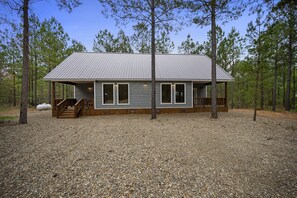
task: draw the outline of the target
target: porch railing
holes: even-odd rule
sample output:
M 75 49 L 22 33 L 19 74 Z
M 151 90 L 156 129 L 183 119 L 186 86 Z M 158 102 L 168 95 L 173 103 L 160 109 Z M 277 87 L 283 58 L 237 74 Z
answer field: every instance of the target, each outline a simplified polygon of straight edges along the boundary
M 202 98 L 194 97 L 193 100 L 193 105 L 196 106 L 201 106 L 203 107 L 207 106 L 211 106 L 211 98 Z M 217 106 L 227 106 L 226 99 L 227 98 L 217 98 L 216 101 Z
M 65 99 L 63 100 L 57 104 L 56 108 L 57 114 L 57 118 L 61 115 L 64 110 L 69 106 L 74 106 L 76 102 L 76 99 Z
M 80 112 L 84 107 L 84 99 L 79 100 L 76 104 L 75 102 L 74 109 L 74 113 L 75 117 L 79 117 L 78 116 Z

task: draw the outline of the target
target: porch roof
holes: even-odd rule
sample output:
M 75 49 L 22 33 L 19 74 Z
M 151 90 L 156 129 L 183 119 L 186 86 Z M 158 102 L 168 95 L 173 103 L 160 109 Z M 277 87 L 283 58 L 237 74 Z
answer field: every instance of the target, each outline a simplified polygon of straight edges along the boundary
M 136 54 L 114 53 L 92 53 L 88 52 L 86 53 L 74 53 L 67 58 L 43 78 L 46 80 L 51 81 L 97 81 L 151 81 L 151 54 Z M 211 81 L 211 59 L 204 55 L 193 55 L 171 54 L 162 55 L 157 53 L 156 58 L 156 81 L 196 81 L 207 82 Z M 217 81 L 219 82 L 234 81 L 233 77 L 219 66 L 217 64 Z

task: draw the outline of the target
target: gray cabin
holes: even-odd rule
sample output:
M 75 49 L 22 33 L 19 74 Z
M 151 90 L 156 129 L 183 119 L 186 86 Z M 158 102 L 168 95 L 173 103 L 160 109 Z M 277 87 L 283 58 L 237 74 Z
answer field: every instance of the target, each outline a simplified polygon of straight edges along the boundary
M 53 116 L 58 117 L 77 117 L 80 115 L 98 115 L 113 114 L 144 113 L 150 113 L 151 103 L 151 54 L 104 53 L 73 53 L 44 77 L 45 81 L 52 81 L 52 98 Z M 210 111 L 211 100 L 207 93 L 207 87 L 211 82 L 211 59 L 204 55 L 156 54 L 156 104 L 158 113 L 183 112 L 189 112 Z M 233 81 L 233 77 L 217 65 L 217 83 L 224 83 L 224 97 L 217 98 L 217 105 L 218 111 L 228 111 L 227 102 L 227 82 Z M 74 85 L 74 94 L 73 98 L 55 98 L 55 88 L 56 83 L 61 83 Z

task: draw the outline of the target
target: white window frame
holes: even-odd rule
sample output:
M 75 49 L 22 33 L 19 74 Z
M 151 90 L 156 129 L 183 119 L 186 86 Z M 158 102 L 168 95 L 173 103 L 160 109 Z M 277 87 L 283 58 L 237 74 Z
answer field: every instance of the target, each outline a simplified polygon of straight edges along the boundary
M 172 95 L 172 83 L 160 83 L 160 104 L 168 105 L 173 103 L 172 98 L 173 100 Z M 162 100 L 162 85 L 170 85 L 170 101 L 172 102 L 168 103 L 163 103 Z
M 115 84 L 113 83 L 102 83 L 102 105 L 108 106 L 109 105 L 115 105 Z M 104 85 L 113 85 L 113 103 L 111 104 L 105 104 L 104 101 Z
M 174 86 L 174 104 L 186 104 L 186 83 L 175 83 Z M 176 102 L 176 85 L 184 85 L 184 102 Z
M 120 105 L 130 105 L 130 84 L 128 83 L 117 83 L 117 104 Z M 128 85 L 128 103 L 120 103 L 119 98 L 119 85 Z

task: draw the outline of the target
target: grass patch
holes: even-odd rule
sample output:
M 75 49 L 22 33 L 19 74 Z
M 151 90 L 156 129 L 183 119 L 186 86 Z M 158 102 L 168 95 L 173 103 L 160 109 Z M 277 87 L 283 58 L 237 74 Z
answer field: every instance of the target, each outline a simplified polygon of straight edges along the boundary
M 17 106 L 10 106 L 0 105 L 0 112 L 4 112 L 11 111 L 19 110 L 19 107 Z
M 0 121 L 12 121 L 17 119 L 17 116 L 0 116 Z

